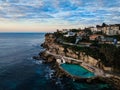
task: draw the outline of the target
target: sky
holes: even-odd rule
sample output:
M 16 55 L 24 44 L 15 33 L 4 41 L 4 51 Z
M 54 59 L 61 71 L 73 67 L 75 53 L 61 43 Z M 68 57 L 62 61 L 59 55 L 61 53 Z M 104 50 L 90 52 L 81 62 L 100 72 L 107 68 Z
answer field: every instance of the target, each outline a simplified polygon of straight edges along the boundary
M 47 32 L 55 31 L 56 29 L 60 29 L 67 28 L 65 29 L 85 27 L 89 26 L 93 26 L 97 24 L 101 24 L 104 22 L 108 24 L 113 24 L 120 23 L 120 0 L 0 0 L 0 32 Z

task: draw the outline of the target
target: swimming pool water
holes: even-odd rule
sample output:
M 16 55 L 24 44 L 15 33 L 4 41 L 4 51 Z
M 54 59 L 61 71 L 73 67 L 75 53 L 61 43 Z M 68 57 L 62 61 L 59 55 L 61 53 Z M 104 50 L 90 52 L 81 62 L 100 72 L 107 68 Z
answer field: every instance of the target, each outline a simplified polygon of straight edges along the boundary
M 78 76 L 84 78 L 89 78 L 95 76 L 95 74 L 89 71 L 81 66 L 73 64 L 61 64 L 61 67 L 69 73 L 74 76 Z

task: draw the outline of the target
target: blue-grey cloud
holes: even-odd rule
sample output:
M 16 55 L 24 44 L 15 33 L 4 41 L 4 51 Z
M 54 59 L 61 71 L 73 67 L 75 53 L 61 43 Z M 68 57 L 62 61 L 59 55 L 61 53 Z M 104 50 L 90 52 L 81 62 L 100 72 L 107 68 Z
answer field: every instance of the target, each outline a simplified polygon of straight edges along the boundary
M 81 0 L 0 0 L 0 18 L 5 19 L 12 20 L 10 19 L 17 20 L 30 20 L 36 22 L 46 21 L 46 23 L 51 21 L 51 23 L 56 21 L 57 23 L 57 20 L 61 20 L 63 22 L 58 22 L 61 23 L 68 22 L 72 24 L 76 23 L 81 24 L 81 23 L 85 24 L 92 23 L 90 24 L 106 22 L 109 23 L 119 23 L 120 21 L 120 1 L 118 0 Z

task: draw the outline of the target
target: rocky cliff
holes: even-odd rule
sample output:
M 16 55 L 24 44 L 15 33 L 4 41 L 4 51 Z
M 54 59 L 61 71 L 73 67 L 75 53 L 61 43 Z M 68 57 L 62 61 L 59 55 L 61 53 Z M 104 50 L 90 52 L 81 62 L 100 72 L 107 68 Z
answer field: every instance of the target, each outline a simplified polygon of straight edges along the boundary
M 52 53 L 58 54 L 61 55 L 65 56 L 63 55 L 77 59 L 83 60 L 85 62 L 93 66 L 99 65 L 98 64 L 99 60 L 96 59 L 88 55 L 87 55 L 83 52 L 78 52 L 71 49 L 67 47 L 65 47 L 61 44 L 56 43 L 56 36 L 55 38 L 54 34 L 46 34 L 45 37 L 45 42 L 41 45 L 46 48 L 46 50 L 50 51 Z
M 54 54 L 55 54 L 71 57 L 77 59 L 83 60 L 85 62 L 92 66 L 95 66 L 100 68 L 104 70 L 108 70 L 108 71 L 112 68 L 108 68 L 103 65 L 100 61 L 90 56 L 85 54 L 85 52 L 80 52 L 70 49 L 70 48 L 58 43 L 57 44 L 57 39 L 54 34 L 50 33 L 49 33 L 45 35 L 45 42 L 41 45 L 45 48 L 47 49 L 45 51 L 40 53 L 39 55 L 46 61 L 44 62 L 50 62 L 48 63 L 53 62 L 54 62 L 55 66 L 54 64 L 53 67 L 58 70 L 56 70 L 56 75 L 59 76 L 64 76 L 64 75 L 69 76 L 68 74 L 66 75 L 66 73 L 63 73 L 61 69 L 59 68 L 57 64 L 55 64 L 56 62 L 56 58 L 53 56 L 46 53 L 46 51 L 48 51 Z M 120 83 L 120 79 L 118 78 L 113 77 L 111 78 L 102 78 L 92 79 L 91 81 L 97 80 L 104 81 L 111 84 L 115 85 L 115 87 L 119 90 L 120 90 L 120 86 L 119 88 Z

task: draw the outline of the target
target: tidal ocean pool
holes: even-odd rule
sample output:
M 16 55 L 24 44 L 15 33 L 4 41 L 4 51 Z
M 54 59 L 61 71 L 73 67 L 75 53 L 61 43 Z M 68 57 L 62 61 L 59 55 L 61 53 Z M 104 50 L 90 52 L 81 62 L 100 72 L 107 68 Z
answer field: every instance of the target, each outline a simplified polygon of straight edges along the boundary
M 43 61 L 42 59 L 38 61 L 33 59 L 32 60 L 32 56 L 39 55 L 37 54 L 43 50 L 43 48 L 39 45 L 42 44 L 44 41 L 44 37 L 45 33 L 0 33 L 0 90 L 104 90 L 110 90 L 110 89 L 107 84 L 94 84 L 94 85 L 81 82 L 79 83 L 73 81 L 73 80 L 66 78 L 59 78 L 55 77 L 53 78 L 52 79 L 51 74 L 55 71 L 51 69 L 49 64 L 43 64 L 42 61 Z
M 94 73 L 91 72 L 87 70 L 81 66 L 73 64 L 61 64 L 61 67 L 69 73 L 74 76 L 78 76 L 82 78 L 88 78 L 96 76 L 94 74 Z

